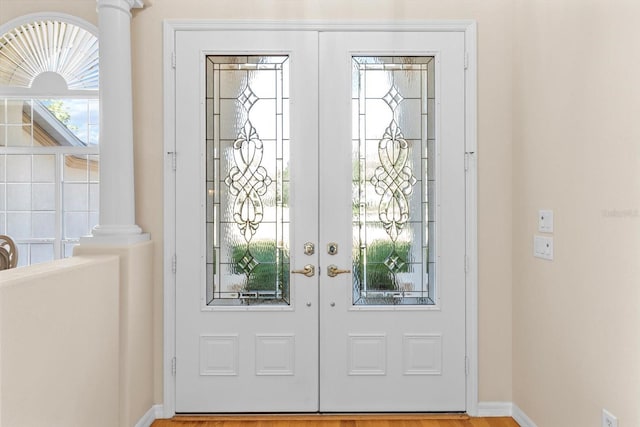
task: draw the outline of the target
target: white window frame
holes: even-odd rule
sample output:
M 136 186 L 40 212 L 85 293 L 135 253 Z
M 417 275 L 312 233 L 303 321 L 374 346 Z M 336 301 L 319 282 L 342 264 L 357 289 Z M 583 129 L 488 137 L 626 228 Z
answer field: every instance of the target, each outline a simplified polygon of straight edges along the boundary
M 64 258 L 64 250 L 63 243 L 64 239 L 63 220 L 62 215 L 63 211 L 62 178 L 63 158 L 65 154 L 93 156 L 100 156 L 99 145 L 83 147 L 38 147 L 36 151 L 31 147 L 0 147 L 0 154 L 7 155 L 55 155 L 56 159 L 55 172 L 55 182 L 56 188 L 55 203 L 56 221 L 54 242 L 49 238 L 35 238 L 21 239 L 15 244 L 24 244 L 53 243 L 54 247 L 54 259 Z M 36 90 L 28 88 L 0 85 L 0 99 L 32 100 L 43 99 L 68 99 L 72 98 L 85 99 L 94 99 L 99 100 L 99 90 L 61 90 L 56 87 L 47 88 Z M 23 15 L 0 25 L 0 36 L 20 26 L 40 21 L 58 21 L 80 27 L 98 38 L 99 32 L 96 26 L 80 18 L 68 14 L 52 12 Z M 30 249 L 27 254 L 19 253 L 19 262 L 26 257 L 30 256 Z

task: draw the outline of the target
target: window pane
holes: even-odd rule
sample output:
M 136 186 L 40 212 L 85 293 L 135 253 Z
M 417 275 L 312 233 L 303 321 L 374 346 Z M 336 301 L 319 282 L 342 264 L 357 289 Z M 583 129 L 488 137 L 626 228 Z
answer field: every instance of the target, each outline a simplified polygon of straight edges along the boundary
M 44 244 L 30 244 L 30 264 L 34 264 L 39 263 L 51 261 L 54 259 L 54 245 L 51 243 Z
M 435 82 L 431 57 L 354 57 L 352 70 L 353 142 L 353 261 L 354 280 L 353 305 L 387 305 L 391 304 L 422 305 L 433 304 L 433 264 L 428 261 L 434 245 L 434 236 L 426 231 L 430 228 L 429 202 L 434 199 L 434 186 L 429 184 L 435 175 L 431 169 L 429 159 L 434 158 L 434 144 L 429 144 L 429 130 L 436 121 L 426 106 L 429 102 L 429 89 Z
M 20 265 L 41 262 L 69 255 L 80 236 L 89 235 L 92 227 L 98 223 L 99 192 L 99 156 L 95 154 L 96 148 L 87 146 L 81 137 L 87 138 L 91 132 L 97 132 L 98 103 L 98 99 L 32 100 L 0 99 L 0 139 L 19 134 L 29 140 L 9 145 L 23 145 L 26 154 L 9 154 L 12 147 L 0 146 L 0 233 L 9 235 L 20 246 Z M 67 146 L 72 153 L 64 153 Z
M 32 228 L 33 238 L 44 238 L 55 239 L 55 212 L 32 212 Z
M 55 155 L 33 155 L 33 182 L 46 182 L 51 183 L 55 182 Z
M 6 155 L 6 182 L 31 182 L 31 155 Z
M 65 183 L 63 186 L 63 208 L 65 212 L 72 211 L 88 211 L 89 203 L 88 184 L 80 183 Z
M 284 138 L 288 100 L 285 95 L 288 56 L 235 56 L 225 57 L 209 56 L 207 60 L 207 171 L 206 175 L 207 207 L 206 217 L 207 241 L 207 301 L 209 305 L 289 304 L 288 166 L 289 162 L 288 140 Z
M 34 104 L 34 119 L 36 125 L 40 123 L 49 124 L 52 122 L 56 124 L 53 137 L 62 145 L 80 146 L 83 145 L 98 145 L 98 116 L 98 100 L 92 99 L 51 99 L 49 100 L 36 101 Z
M 68 212 L 64 214 L 64 239 L 76 239 L 90 234 L 89 224 L 88 220 L 89 218 L 88 213 L 80 212 Z
M 31 212 L 27 212 L 19 213 L 7 212 L 7 228 L 6 233 L 16 241 L 17 244 L 20 239 L 27 239 L 31 238 Z
M 56 207 L 55 198 L 55 183 L 47 184 L 32 184 L 32 210 L 37 211 L 55 211 Z
M 31 184 L 27 183 L 25 184 L 17 184 L 11 183 L 7 185 L 7 211 L 27 211 L 31 210 Z

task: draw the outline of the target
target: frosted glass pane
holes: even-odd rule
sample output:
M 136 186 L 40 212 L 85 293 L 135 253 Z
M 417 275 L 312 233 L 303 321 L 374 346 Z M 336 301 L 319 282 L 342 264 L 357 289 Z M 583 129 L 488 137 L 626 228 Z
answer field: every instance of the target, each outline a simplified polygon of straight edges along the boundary
M 11 184 L 7 184 L 7 211 L 26 211 L 31 210 L 31 199 L 32 195 L 31 188 L 31 184 Z
M 429 267 L 426 256 L 434 242 L 424 230 L 427 226 L 428 203 L 434 196 L 435 186 L 428 186 L 427 158 L 433 153 L 426 144 L 428 123 L 426 111 L 421 107 L 429 103 L 427 90 L 434 82 L 433 72 L 428 73 L 428 65 L 433 59 L 429 57 L 353 57 L 352 94 L 358 94 L 357 102 L 353 102 L 353 138 L 352 146 L 353 160 L 353 268 L 354 274 L 353 305 L 433 305 L 434 282 L 429 280 Z
M 55 182 L 55 155 L 33 155 L 33 182 Z
M 406 139 L 415 139 L 420 140 L 422 136 L 421 100 L 417 99 L 404 99 L 398 106 L 395 111 L 395 116 L 399 126 L 402 130 L 403 134 Z
M 55 212 L 32 212 L 32 232 L 34 238 L 55 238 L 55 219 L 56 217 Z
M 421 100 L 422 98 L 422 85 L 424 82 L 421 75 L 422 71 L 418 70 L 399 70 L 390 72 L 393 73 L 393 81 L 398 89 L 399 92 L 402 93 L 405 99 L 414 98 Z
M 90 184 L 89 187 L 89 210 L 92 211 L 98 211 L 99 207 L 99 184 Z
M 64 214 L 64 238 L 71 239 L 76 239 L 82 236 L 90 234 L 89 224 L 88 223 L 88 214 L 80 212 L 69 212 Z
M 35 264 L 44 262 L 48 262 L 54 260 L 54 248 L 53 244 L 31 244 L 30 264 Z
M 55 199 L 55 184 L 32 184 L 32 210 L 36 211 L 51 210 L 56 210 Z
M 206 189 L 207 283 L 206 292 L 208 305 L 289 304 L 288 219 L 288 171 L 289 155 L 288 140 L 283 136 L 288 134 L 288 102 L 286 98 L 288 58 L 283 56 L 209 56 L 207 60 L 207 138 L 204 142 L 207 155 Z
M 31 182 L 31 155 L 6 155 L 6 166 L 7 182 Z
M 63 206 L 65 211 L 85 211 L 89 210 L 89 201 L 88 186 L 87 184 L 73 183 L 65 183 L 63 186 Z
M 5 200 L 6 190 L 6 185 L 2 183 L 0 183 L 0 211 L 4 211 L 6 208 Z
M 31 238 L 31 212 L 25 212 L 17 213 L 7 212 L 7 227 L 6 234 L 10 235 L 14 240 Z
M 24 244 L 16 243 L 17 250 L 19 255 L 18 258 L 18 262 L 17 267 L 22 267 L 28 265 L 29 259 L 30 259 L 29 250 L 29 244 Z

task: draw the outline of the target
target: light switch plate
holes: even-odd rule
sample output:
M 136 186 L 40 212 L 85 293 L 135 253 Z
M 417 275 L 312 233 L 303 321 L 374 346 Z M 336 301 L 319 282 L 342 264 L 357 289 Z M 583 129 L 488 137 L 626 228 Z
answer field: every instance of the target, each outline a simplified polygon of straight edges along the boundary
M 551 233 L 553 232 L 553 210 L 539 210 L 538 215 L 538 232 Z
M 534 236 L 534 249 L 533 253 L 534 257 L 536 257 L 548 260 L 553 260 L 553 238 L 545 236 Z

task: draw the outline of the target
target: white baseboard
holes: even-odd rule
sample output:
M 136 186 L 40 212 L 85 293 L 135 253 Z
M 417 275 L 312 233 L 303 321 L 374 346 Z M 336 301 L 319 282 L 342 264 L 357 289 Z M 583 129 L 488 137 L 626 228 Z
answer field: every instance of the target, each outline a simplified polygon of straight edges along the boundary
M 513 404 L 510 402 L 478 402 L 478 410 L 477 417 L 503 417 L 512 416 L 512 412 Z
M 163 418 L 163 405 L 158 404 L 151 407 L 135 425 L 134 427 L 150 427 L 153 422 L 157 419 Z
M 537 427 L 535 423 L 520 409 L 517 405 L 513 404 L 513 412 L 512 416 L 517 423 L 522 427 Z

